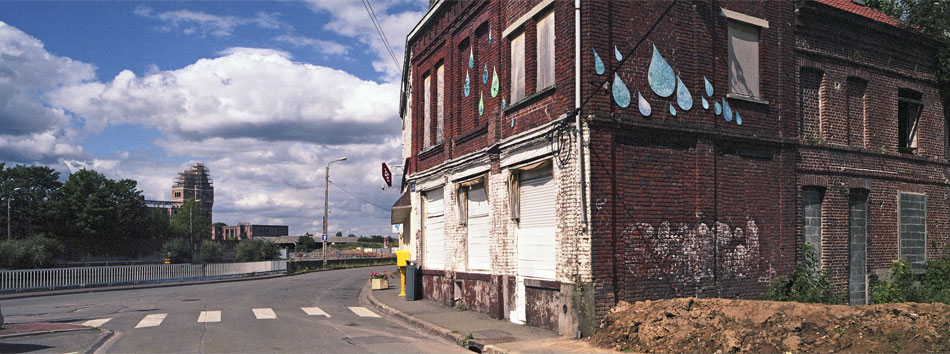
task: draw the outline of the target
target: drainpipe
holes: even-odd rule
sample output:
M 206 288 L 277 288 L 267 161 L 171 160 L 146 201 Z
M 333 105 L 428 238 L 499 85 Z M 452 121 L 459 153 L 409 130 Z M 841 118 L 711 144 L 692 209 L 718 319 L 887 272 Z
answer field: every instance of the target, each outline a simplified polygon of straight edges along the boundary
M 580 192 L 583 230 L 588 231 L 588 222 L 586 198 L 586 188 L 585 169 L 583 149 L 583 135 L 581 123 L 581 25 L 581 0 L 574 0 L 575 12 L 575 110 L 575 126 L 577 138 L 578 160 L 579 165 L 581 191 Z

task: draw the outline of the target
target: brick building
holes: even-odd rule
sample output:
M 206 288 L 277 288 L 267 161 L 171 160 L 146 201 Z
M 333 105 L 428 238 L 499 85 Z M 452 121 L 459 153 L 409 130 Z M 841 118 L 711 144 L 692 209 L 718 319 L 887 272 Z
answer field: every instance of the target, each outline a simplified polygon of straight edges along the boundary
M 837 285 L 858 295 L 860 272 L 848 273 L 851 254 L 861 255 L 861 247 L 849 245 L 866 237 L 867 268 L 875 272 L 899 256 L 920 260 L 921 249 L 933 256 L 947 243 L 944 168 L 947 167 L 943 106 L 936 102 L 931 62 L 925 63 L 935 44 L 882 19 L 859 14 L 849 1 L 819 0 L 817 3 L 759 1 L 436 1 L 408 37 L 401 112 L 403 117 L 404 156 L 408 158 L 409 210 L 393 221 L 405 224 L 400 244 L 422 265 L 424 297 L 450 305 L 460 303 L 491 316 L 558 330 L 562 334 L 589 333 L 592 323 L 617 302 L 676 297 L 758 297 L 775 277 L 791 273 L 803 242 L 817 242 Z M 864 50 L 841 45 L 854 25 L 873 34 L 887 33 L 890 43 L 910 54 L 897 61 L 880 61 L 881 48 Z M 860 105 L 859 92 L 879 92 L 863 96 L 866 114 L 860 129 L 850 105 Z M 912 105 L 925 106 L 918 124 L 896 122 L 911 114 Z M 879 43 L 872 35 L 848 43 L 849 46 Z M 863 77 L 863 89 L 846 85 Z M 864 212 L 871 204 L 888 212 Z
M 214 200 L 214 193 L 213 182 L 209 171 L 203 163 L 195 163 L 190 170 L 184 170 L 179 173 L 172 188 L 172 201 L 179 209 L 182 204 L 190 199 L 196 199 L 198 206 L 198 211 L 203 214 L 208 222 L 212 222 L 212 212 Z
M 250 239 L 264 237 L 277 237 L 289 235 L 289 227 L 285 225 L 259 225 L 242 222 L 237 225 L 229 226 L 212 226 L 212 239 L 219 240 L 237 240 Z

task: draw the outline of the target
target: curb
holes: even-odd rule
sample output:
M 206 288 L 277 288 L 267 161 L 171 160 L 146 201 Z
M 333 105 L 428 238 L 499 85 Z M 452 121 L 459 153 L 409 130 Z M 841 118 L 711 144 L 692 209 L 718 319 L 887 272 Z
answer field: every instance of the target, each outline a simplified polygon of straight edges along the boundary
M 56 290 L 41 292 L 26 292 L 0 295 L 0 300 L 7 300 L 36 297 L 77 294 L 99 292 L 132 290 L 171 287 L 232 282 L 268 279 L 292 275 L 283 273 L 269 275 L 246 277 L 222 279 L 176 283 L 160 283 L 152 284 L 130 285 L 110 286 L 83 288 L 74 289 Z
M 371 304 L 383 312 L 402 321 L 407 324 L 422 330 L 428 333 L 441 337 L 462 347 L 468 349 L 467 344 L 476 344 L 471 340 L 466 341 L 466 338 L 460 334 L 454 333 L 450 330 L 420 319 L 395 309 L 379 301 L 372 293 L 369 280 L 362 290 L 360 296 L 361 300 L 365 299 Z M 508 352 L 494 346 L 489 345 L 485 345 L 483 350 L 490 349 L 493 353 L 506 354 Z
M 0 339 L 5 339 L 10 338 L 30 336 L 48 334 L 68 332 L 89 330 L 93 330 L 92 326 L 85 328 L 76 328 L 66 329 L 50 330 L 31 332 L 24 333 L 10 334 L 0 335 Z

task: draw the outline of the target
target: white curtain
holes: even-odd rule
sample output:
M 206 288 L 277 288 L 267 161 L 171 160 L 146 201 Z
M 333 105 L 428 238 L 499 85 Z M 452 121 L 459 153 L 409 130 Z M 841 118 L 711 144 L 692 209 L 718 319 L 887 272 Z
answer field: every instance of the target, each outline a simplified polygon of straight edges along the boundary
M 432 145 L 430 135 L 431 130 L 430 125 L 431 125 L 430 100 L 430 76 L 427 75 L 424 79 L 424 91 L 422 100 L 424 116 L 424 147 L 427 148 Z
M 730 92 L 751 97 L 760 97 L 759 86 L 759 37 L 760 27 L 734 22 L 730 22 L 728 27 L 729 43 L 729 86 Z
M 436 139 L 435 143 L 440 145 L 443 141 L 444 111 L 444 65 L 440 65 L 437 69 L 437 88 L 436 92 L 437 96 L 437 104 Z
M 525 97 L 525 58 L 524 33 L 521 33 L 511 41 L 511 104 L 519 101 Z
M 552 13 L 537 22 L 537 84 L 536 89 L 539 91 L 555 84 L 555 52 L 554 47 L 555 43 L 554 20 L 554 13 Z

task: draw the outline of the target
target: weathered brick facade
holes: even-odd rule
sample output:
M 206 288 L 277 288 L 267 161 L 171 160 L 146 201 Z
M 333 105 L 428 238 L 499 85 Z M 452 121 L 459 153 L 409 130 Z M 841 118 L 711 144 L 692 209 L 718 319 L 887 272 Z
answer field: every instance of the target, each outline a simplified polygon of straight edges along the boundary
M 774 278 L 791 273 L 806 237 L 820 245 L 822 266 L 831 270 L 835 286 L 858 295 L 868 274 L 876 274 L 900 255 L 899 234 L 905 234 L 907 252 L 923 234 L 927 257 L 936 256 L 948 242 L 947 142 L 944 110 L 933 81 L 933 44 L 910 32 L 833 6 L 836 0 L 812 2 L 712 1 L 581 1 L 579 37 L 574 33 L 574 2 L 544 0 L 436 2 L 408 39 L 410 65 L 404 138 L 411 164 L 412 209 L 407 230 L 414 258 L 423 265 L 425 297 L 452 306 L 460 304 L 498 318 L 515 319 L 521 295 L 527 324 L 559 330 L 563 334 L 588 333 L 591 323 L 619 301 L 691 296 L 757 298 Z M 555 185 L 554 277 L 524 277 L 518 246 L 524 226 L 511 216 L 511 182 L 529 165 L 548 160 Z M 459 187 L 484 175 L 490 210 L 490 272 L 469 270 L 467 225 L 459 219 Z M 755 32 L 758 72 L 743 75 L 758 82 L 755 96 L 738 94 L 730 61 L 737 30 Z M 921 93 L 923 107 L 914 154 L 896 152 L 898 89 Z M 425 192 L 441 189 L 444 196 L 444 269 L 427 267 Z M 425 141 L 437 142 L 437 128 L 426 129 L 422 96 L 426 76 L 434 84 L 438 66 L 444 65 L 444 143 L 425 147 Z M 555 17 L 555 85 L 538 89 L 537 23 L 550 13 Z M 511 40 L 524 33 L 525 99 L 510 103 L 512 74 Z M 678 80 L 676 94 L 661 94 L 650 74 L 656 55 L 662 56 Z M 580 39 L 580 94 L 575 97 L 575 38 Z M 817 191 L 820 200 L 809 204 L 807 231 L 802 191 Z M 573 111 L 579 104 L 583 145 L 579 151 Z M 489 96 L 493 72 L 501 79 L 498 97 Z M 431 123 L 436 121 L 437 99 L 428 99 Z M 899 194 L 914 193 L 904 205 L 900 216 Z M 619 80 L 629 93 L 629 107 L 624 102 Z M 599 54 L 604 70 L 600 74 L 593 52 Z M 850 272 L 852 264 L 865 266 L 865 272 Z M 470 80 L 468 97 L 463 93 L 466 74 Z M 641 94 L 653 110 L 639 106 Z M 486 66 L 489 80 L 481 81 Z

